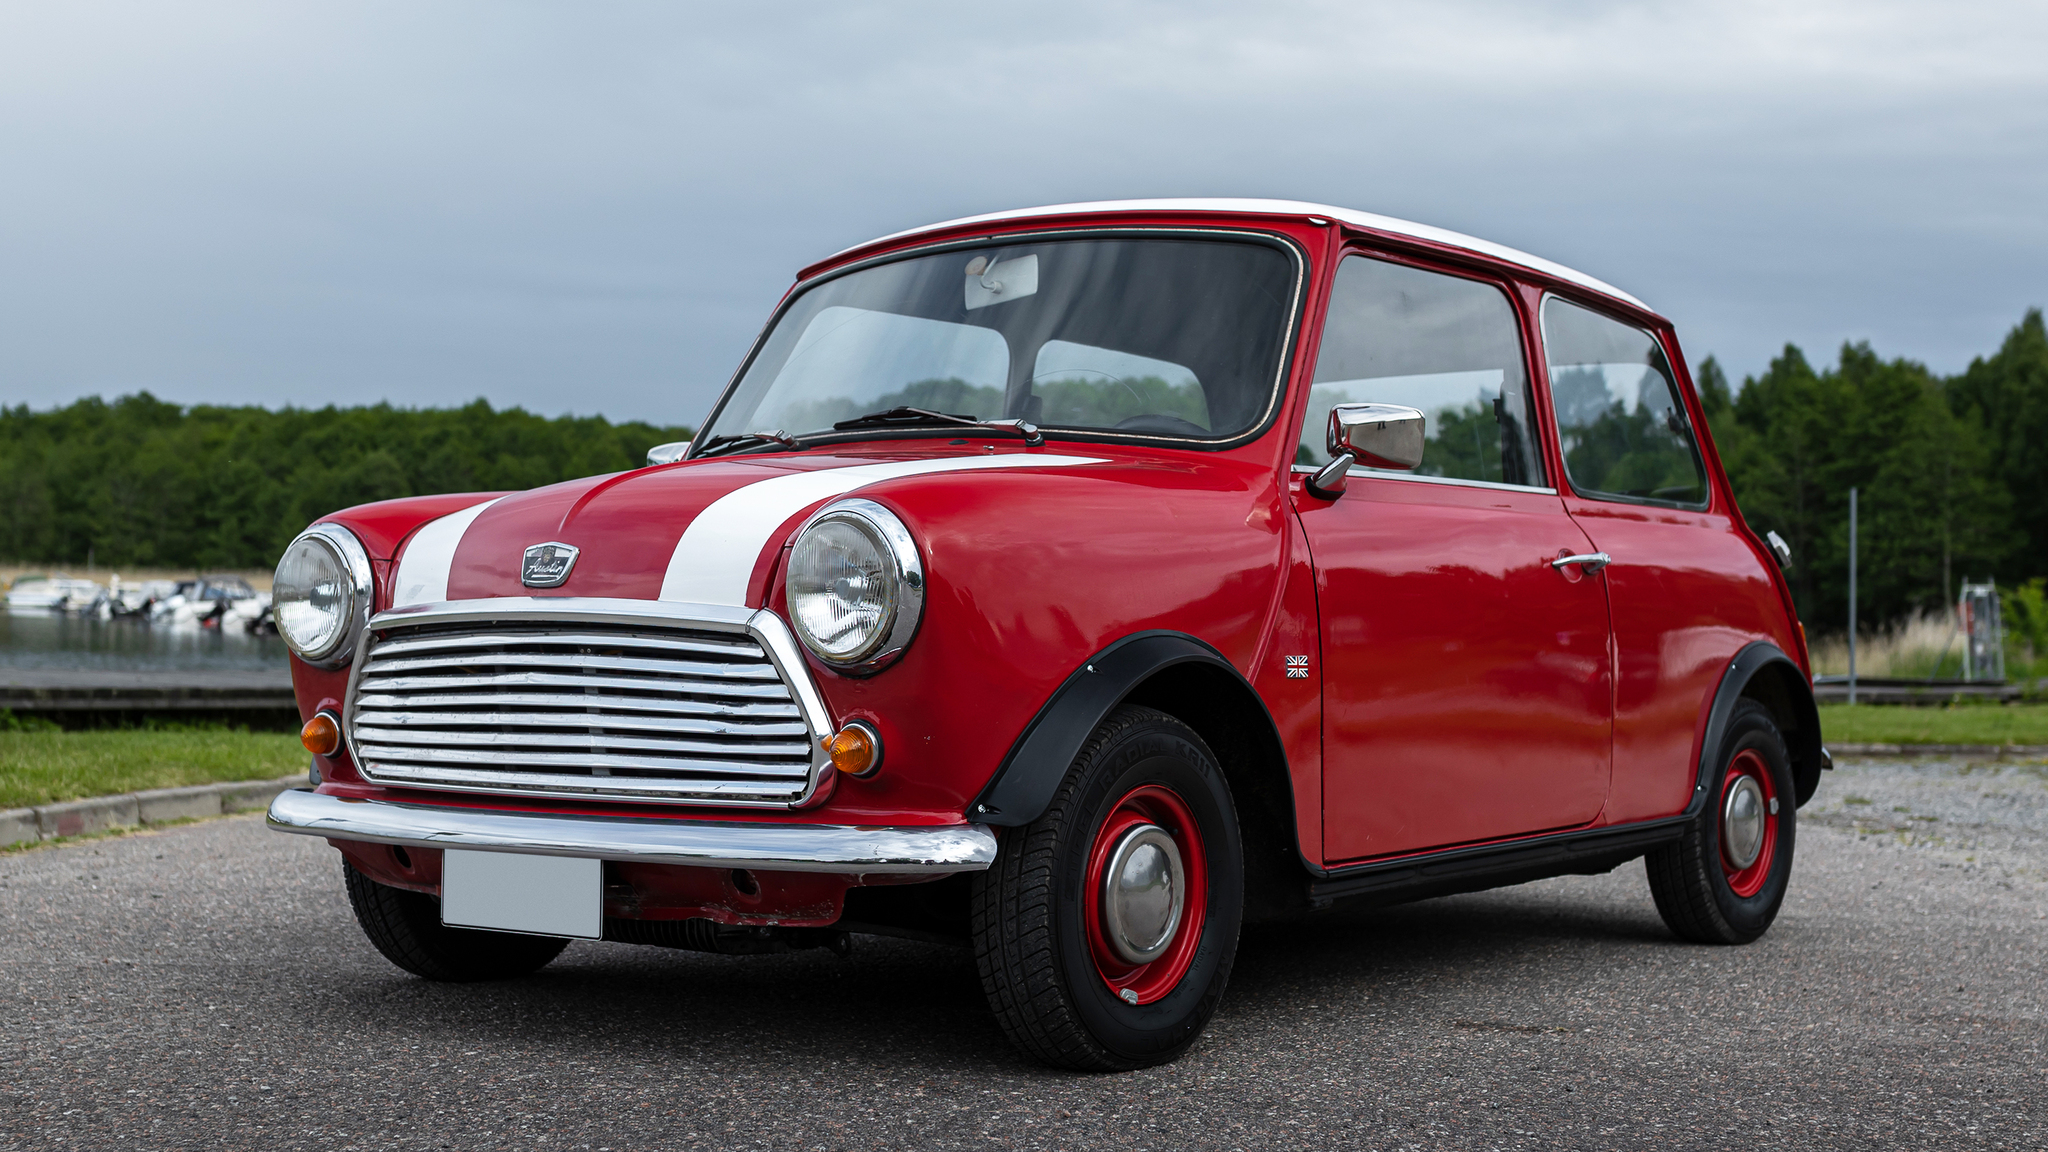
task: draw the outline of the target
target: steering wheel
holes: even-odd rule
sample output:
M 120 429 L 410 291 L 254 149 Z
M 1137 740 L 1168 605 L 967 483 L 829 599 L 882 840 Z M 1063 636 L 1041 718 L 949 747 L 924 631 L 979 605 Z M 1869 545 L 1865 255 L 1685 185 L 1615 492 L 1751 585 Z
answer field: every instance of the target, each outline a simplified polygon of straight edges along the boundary
M 1118 422 L 1115 427 L 1119 430 L 1147 431 L 1181 435 L 1200 436 L 1210 435 L 1209 429 L 1180 417 L 1167 414 L 1148 413 L 1128 417 Z

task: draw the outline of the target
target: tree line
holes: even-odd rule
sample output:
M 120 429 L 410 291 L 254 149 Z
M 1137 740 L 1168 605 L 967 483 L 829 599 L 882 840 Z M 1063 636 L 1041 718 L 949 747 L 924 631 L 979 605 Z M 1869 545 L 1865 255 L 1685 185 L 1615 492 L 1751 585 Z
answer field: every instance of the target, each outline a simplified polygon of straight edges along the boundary
M 0 409 L 0 557 L 56 565 L 235 568 L 271 567 L 292 538 L 315 518 L 343 507 L 387 498 L 441 492 L 525 489 L 571 478 L 638 467 L 653 444 L 690 437 L 690 429 L 585 417 L 544 418 L 516 408 L 498 410 L 481 400 L 453 409 L 401 409 L 388 406 L 312 409 L 175 405 L 144 392 L 108 402 L 94 397 L 40 413 L 23 406 Z
M 1712 357 L 1701 364 L 1696 380 L 1712 432 L 1745 518 L 1759 533 L 1775 530 L 1791 544 L 1795 561 L 1788 574 L 1802 618 L 1812 632 L 1841 632 L 1847 627 L 1848 490 L 1858 488 L 1858 616 L 1865 626 L 1951 603 L 1963 578 L 1995 578 L 2007 589 L 2048 574 L 2048 336 L 2040 309 L 2033 309 L 2007 335 L 1996 354 L 1975 358 L 1962 373 L 1944 378 L 1915 361 L 1883 358 L 1866 343 L 1844 344 L 1835 364 L 1818 368 L 1789 343 L 1762 374 L 1733 389 Z
M 638 466 L 649 445 L 690 436 L 688 428 L 582 417 L 547 418 L 478 401 L 455 409 L 183 407 L 140 393 L 108 402 L 93 397 L 54 410 L 0 409 L 0 557 L 43 563 L 199 567 L 268 567 L 302 526 L 331 510 L 367 501 L 432 492 L 519 489 Z M 1708 421 L 1745 517 L 1760 532 L 1776 530 L 1794 549 L 1789 576 L 1802 616 L 1816 633 L 1839 631 L 1846 621 L 1848 490 L 1859 488 L 1861 620 L 1882 621 L 1949 603 L 1964 576 L 2014 585 L 2048 574 L 2048 331 L 2037 308 L 2012 329 L 1999 349 L 1946 378 L 1909 359 L 1884 359 L 1866 343 L 1844 344 L 1834 364 L 1816 367 L 1793 345 L 1736 389 L 1711 357 L 1696 375 Z

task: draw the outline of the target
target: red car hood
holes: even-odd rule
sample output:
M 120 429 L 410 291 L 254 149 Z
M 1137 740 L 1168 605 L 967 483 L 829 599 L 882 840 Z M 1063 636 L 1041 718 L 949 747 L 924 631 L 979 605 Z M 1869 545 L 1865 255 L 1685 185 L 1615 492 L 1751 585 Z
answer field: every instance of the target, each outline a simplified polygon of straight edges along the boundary
M 759 607 L 765 575 L 781 542 L 818 505 L 870 485 L 930 473 L 997 468 L 1043 468 L 1103 463 L 1103 458 L 1062 452 L 982 449 L 969 452 L 782 456 L 681 463 L 574 481 L 485 501 L 423 525 L 403 546 L 393 580 L 393 606 L 474 598 L 533 595 L 634 598 Z M 563 543 L 579 550 L 570 574 L 561 585 L 537 590 L 522 584 L 522 559 L 529 545 Z

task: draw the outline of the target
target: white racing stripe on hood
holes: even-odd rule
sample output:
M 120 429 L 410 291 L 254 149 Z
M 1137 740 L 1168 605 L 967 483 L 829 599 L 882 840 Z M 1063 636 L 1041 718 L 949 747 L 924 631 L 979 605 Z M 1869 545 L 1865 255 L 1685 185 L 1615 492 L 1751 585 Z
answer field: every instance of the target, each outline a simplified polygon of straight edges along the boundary
M 417 531 L 406 545 L 398 565 L 392 607 L 444 601 L 448 599 L 448 582 L 456 549 L 470 525 L 500 498 L 485 501 L 428 523 Z
M 707 506 L 684 531 L 669 561 L 659 595 L 659 600 L 744 606 L 749 579 L 771 534 L 795 513 L 815 503 L 882 481 L 917 475 L 988 468 L 1052 467 L 1104 462 L 1099 458 L 1058 455 L 998 455 L 865 465 L 782 475 L 736 489 Z

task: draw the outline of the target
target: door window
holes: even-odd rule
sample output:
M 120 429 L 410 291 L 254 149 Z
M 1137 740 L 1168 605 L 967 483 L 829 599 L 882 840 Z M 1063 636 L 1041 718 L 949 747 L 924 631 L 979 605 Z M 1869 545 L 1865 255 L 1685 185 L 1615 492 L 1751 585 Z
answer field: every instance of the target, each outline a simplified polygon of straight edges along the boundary
M 1706 485 L 1698 449 L 1662 347 L 1649 333 L 1554 296 L 1543 304 L 1543 326 L 1552 397 L 1566 469 L 1573 487 L 1585 496 L 1700 508 L 1706 506 Z
M 1544 485 L 1541 463 L 1530 433 L 1528 387 L 1518 324 L 1507 295 L 1494 285 L 1361 256 L 1344 259 L 1336 275 L 1297 455 L 1297 464 L 1320 465 L 1328 462 L 1326 426 L 1331 408 L 1340 403 L 1389 403 L 1417 408 L 1425 414 L 1425 449 L 1417 475 L 1540 487 Z

